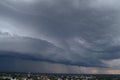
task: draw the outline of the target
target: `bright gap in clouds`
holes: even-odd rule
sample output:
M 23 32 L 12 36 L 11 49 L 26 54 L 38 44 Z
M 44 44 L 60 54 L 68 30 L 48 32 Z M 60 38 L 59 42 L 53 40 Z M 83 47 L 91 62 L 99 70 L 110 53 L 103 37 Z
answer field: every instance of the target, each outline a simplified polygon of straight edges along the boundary
M 17 34 L 17 33 L 14 27 L 12 27 L 14 26 L 10 24 L 6 21 L 1 21 L 0 19 L 0 32 L 5 33 L 9 33 L 11 35 Z

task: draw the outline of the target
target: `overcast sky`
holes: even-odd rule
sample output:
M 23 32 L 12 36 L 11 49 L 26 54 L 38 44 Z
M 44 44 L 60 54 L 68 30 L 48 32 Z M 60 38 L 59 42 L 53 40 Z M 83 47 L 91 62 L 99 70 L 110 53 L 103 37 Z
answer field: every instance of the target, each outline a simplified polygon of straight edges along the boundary
M 120 16 L 120 0 L 0 0 L 0 71 L 7 71 L 30 72 L 41 72 L 72 73 L 96 73 L 100 74 L 103 73 L 116 74 L 120 73 Z

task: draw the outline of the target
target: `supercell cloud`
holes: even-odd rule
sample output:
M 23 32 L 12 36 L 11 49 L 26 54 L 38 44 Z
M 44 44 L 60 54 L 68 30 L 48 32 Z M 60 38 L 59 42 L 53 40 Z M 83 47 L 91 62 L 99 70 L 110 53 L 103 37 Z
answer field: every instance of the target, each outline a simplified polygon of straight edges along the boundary
M 78 73 L 82 72 L 86 72 L 85 67 L 89 71 L 94 72 L 95 69 L 97 73 L 102 73 L 100 70 L 103 70 L 104 73 L 111 72 L 107 70 L 111 70 L 114 74 L 114 69 L 116 68 L 119 70 L 118 66 L 119 66 L 120 52 L 120 35 L 119 37 L 120 31 L 120 11 L 119 7 L 120 1 L 116 0 L 74 0 L 76 1 L 70 0 L 19 0 L 21 1 L 15 0 L 5 0 L 0 2 L 0 64 L 1 62 L 0 70 L 13 71 L 30 71 L 30 70 L 34 72 L 38 71 L 49 72 L 74 72 Z M 49 65 L 52 67 L 56 67 L 56 69 L 49 69 L 44 66 Z M 39 67 L 34 68 L 38 65 Z M 11 68 L 14 67 L 14 69 Z

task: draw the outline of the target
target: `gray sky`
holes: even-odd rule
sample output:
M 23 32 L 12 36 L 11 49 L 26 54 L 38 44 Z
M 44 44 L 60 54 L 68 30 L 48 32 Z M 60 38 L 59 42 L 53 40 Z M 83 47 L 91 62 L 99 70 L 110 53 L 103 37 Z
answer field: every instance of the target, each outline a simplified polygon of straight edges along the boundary
M 1 0 L 0 5 L 0 63 L 4 65 L 0 65 L 0 71 L 15 71 L 30 72 L 28 71 L 37 72 L 43 72 L 74 73 L 111 73 L 115 74 L 116 73 L 120 73 L 120 67 L 119 69 L 120 63 L 120 25 L 120 1 L 118 0 L 62 0 Z M 46 67 L 50 65 L 50 68 Z

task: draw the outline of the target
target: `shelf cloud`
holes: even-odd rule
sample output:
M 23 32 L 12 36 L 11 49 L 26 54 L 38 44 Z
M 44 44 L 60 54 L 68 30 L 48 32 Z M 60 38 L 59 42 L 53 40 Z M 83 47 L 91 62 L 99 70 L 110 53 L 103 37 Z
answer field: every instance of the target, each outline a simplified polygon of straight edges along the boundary
M 120 19 L 120 11 L 119 7 L 120 2 L 117 0 L 74 0 L 76 1 L 70 0 L 19 0 L 21 1 L 15 0 L 5 0 L 0 2 L 0 56 L 2 60 L 0 60 L 0 64 L 4 63 L 4 65 L 0 66 L 0 70 L 6 70 L 3 66 L 10 65 L 7 61 L 13 62 L 13 67 L 15 67 L 16 71 L 18 71 L 23 70 L 22 66 L 18 68 L 17 64 L 17 60 L 22 62 L 18 65 L 22 65 L 26 64 L 27 67 L 26 61 L 27 63 L 28 61 L 29 69 L 30 69 L 34 68 L 29 66 L 33 63 L 33 66 L 38 64 L 40 61 L 41 65 L 46 66 L 45 63 L 55 66 L 57 65 L 64 66 L 68 67 L 73 70 L 74 70 L 76 66 L 77 68 L 76 72 L 80 67 L 80 72 L 82 68 L 87 68 L 98 69 L 97 73 L 101 73 L 99 69 L 103 70 L 103 69 L 107 70 L 109 69 L 114 72 L 114 70 L 111 70 L 116 68 L 116 66 L 112 66 L 110 65 L 114 65 L 114 60 L 119 60 L 120 58 L 120 35 L 119 37 L 120 31 L 119 23 Z M 51 72 L 53 71 L 48 69 L 43 69 L 42 67 L 40 68 L 46 71 Z M 11 66 L 8 69 L 8 71 L 12 71 Z M 119 61 L 115 62 L 119 64 Z M 56 72 L 58 71 L 56 70 L 52 70 Z M 66 72 L 70 72 L 67 69 Z M 60 69 L 63 67 L 59 67 Z M 65 70 L 61 70 L 61 72 L 63 71 Z M 91 72 L 93 71 L 95 70 L 91 70 Z M 109 62 L 112 61 L 111 63 Z M 63 68 L 66 69 L 65 67 Z

